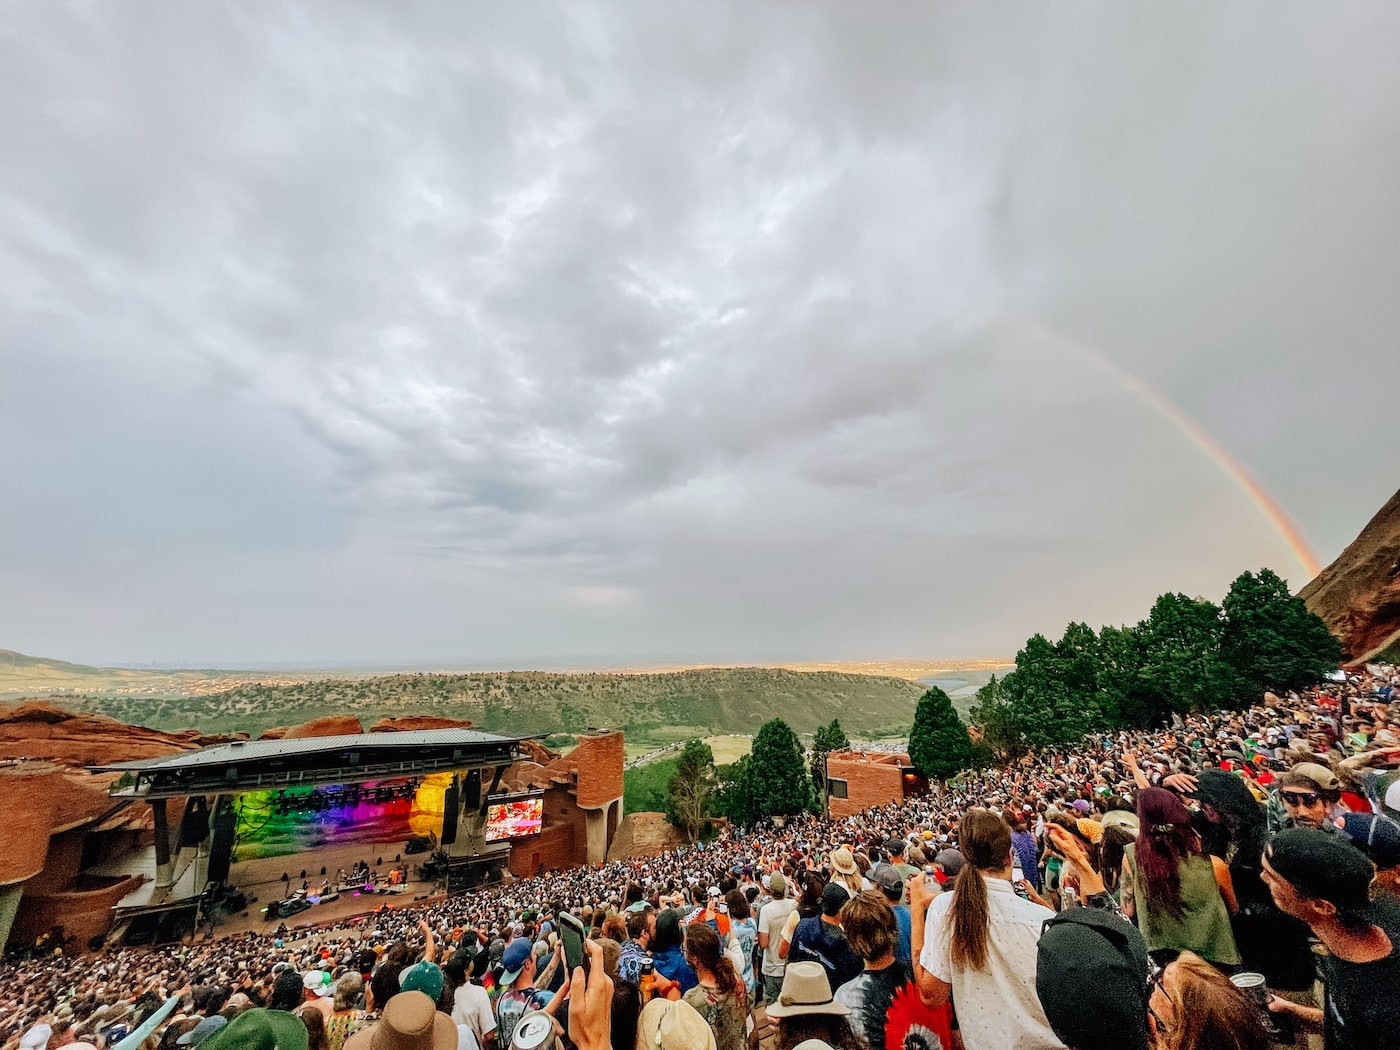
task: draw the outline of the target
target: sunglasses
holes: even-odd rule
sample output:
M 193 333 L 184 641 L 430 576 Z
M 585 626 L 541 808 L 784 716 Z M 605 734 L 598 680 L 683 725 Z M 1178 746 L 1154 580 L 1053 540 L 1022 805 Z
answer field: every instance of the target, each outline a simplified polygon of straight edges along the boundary
M 1156 1024 L 1159 1033 L 1164 1033 L 1170 1030 L 1168 1026 L 1156 1012 L 1152 1005 L 1152 1000 L 1157 990 L 1161 987 L 1164 974 L 1164 970 L 1159 970 L 1150 977 L 1147 987 L 1147 1011 Z M 1163 988 L 1163 995 L 1167 994 Z
M 1320 800 L 1320 796 L 1317 792 L 1295 791 L 1284 790 L 1279 793 L 1285 802 L 1299 806 L 1315 806 Z

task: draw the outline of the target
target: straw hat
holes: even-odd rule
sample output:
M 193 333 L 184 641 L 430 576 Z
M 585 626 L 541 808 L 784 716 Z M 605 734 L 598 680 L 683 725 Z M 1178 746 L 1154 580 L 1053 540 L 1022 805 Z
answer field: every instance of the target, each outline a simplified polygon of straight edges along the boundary
M 344 1043 L 345 1050 L 457 1050 L 458 1032 L 450 1017 L 437 1011 L 434 1003 L 422 991 L 399 992 L 388 1000 L 379 1023 L 358 1032 Z
M 857 868 L 851 850 L 844 845 L 831 852 L 829 859 L 834 870 L 842 874 L 849 875 L 857 874 Z
M 717 1050 L 714 1032 L 702 1016 L 690 1004 L 680 1000 L 654 999 L 642 1009 L 638 1024 L 635 1050 Z
M 766 1012 L 769 1017 L 785 1017 L 809 1014 L 830 1014 L 847 1015 L 850 1011 L 846 1006 L 834 1001 L 826 971 L 818 962 L 800 961 L 787 964 L 778 1002 L 767 1005 Z

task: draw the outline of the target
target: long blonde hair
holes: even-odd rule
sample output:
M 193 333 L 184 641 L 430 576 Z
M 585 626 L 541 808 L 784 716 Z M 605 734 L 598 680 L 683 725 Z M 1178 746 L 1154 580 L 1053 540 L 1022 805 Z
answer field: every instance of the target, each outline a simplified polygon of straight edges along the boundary
M 987 969 L 990 904 L 982 871 L 1000 871 L 1006 868 L 1011 848 L 1011 829 L 1000 815 L 984 808 L 972 808 L 966 812 L 959 824 L 959 848 L 966 860 L 954 884 L 954 895 L 949 911 L 951 925 L 950 960 L 954 968 L 980 971 Z
M 1169 967 L 1174 977 L 1171 988 L 1162 987 L 1172 1004 L 1173 1016 L 1170 1026 L 1159 1037 L 1161 1050 L 1268 1050 L 1271 1044 L 1255 1004 L 1222 973 L 1194 953 L 1185 951 Z

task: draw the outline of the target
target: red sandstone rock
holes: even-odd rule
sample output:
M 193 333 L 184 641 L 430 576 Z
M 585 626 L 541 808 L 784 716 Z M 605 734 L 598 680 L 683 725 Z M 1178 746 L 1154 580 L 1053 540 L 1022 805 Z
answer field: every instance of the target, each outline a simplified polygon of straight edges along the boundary
M 1321 618 L 1341 641 L 1348 656 L 1357 663 L 1372 658 L 1400 640 L 1400 491 L 1396 492 L 1339 557 L 1298 593 L 1310 609 Z
M 663 813 L 642 812 L 624 815 L 608 854 L 609 860 L 653 857 L 685 844 L 684 835 L 667 821 Z
M 68 710 L 45 701 L 26 701 L 14 706 L 0 708 L 0 758 L 45 758 L 64 765 L 80 766 L 157 757 L 197 748 L 197 740 L 185 733 L 167 733 L 138 726 L 126 725 L 106 716 Z
M 430 715 L 411 715 L 409 716 L 380 718 L 370 726 L 368 731 L 372 733 L 450 729 L 465 729 L 474 727 L 470 720 L 462 720 Z
M 289 727 L 279 727 L 264 732 L 259 739 L 300 739 L 332 736 L 361 734 L 363 729 L 358 719 L 348 716 L 327 716 Z

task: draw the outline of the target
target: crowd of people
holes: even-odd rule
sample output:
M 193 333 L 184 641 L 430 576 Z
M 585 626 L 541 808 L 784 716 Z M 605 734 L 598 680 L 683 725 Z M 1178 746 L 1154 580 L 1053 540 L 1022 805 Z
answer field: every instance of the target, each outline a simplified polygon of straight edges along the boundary
M 1179 717 L 1163 728 L 1090 736 L 1077 748 L 1033 755 L 938 786 L 927 796 L 837 820 L 808 814 L 720 832 L 718 838 L 651 857 L 571 870 L 369 915 L 353 924 L 285 937 L 257 934 L 186 944 L 9 961 L 0 966 L 0 1050 L 204 1047 L 333 1050 L 738 1050 L 761 1041 L 780 1050 L 1032 1050 L 1038 1048 L 1383 1050 L 1400 1044 L 1400 672 L 1377 666 L 1301 695 L 1266 696 L 1249 710 Z M 586 966 L 568 966 L 569 929 L 583 928 Z

